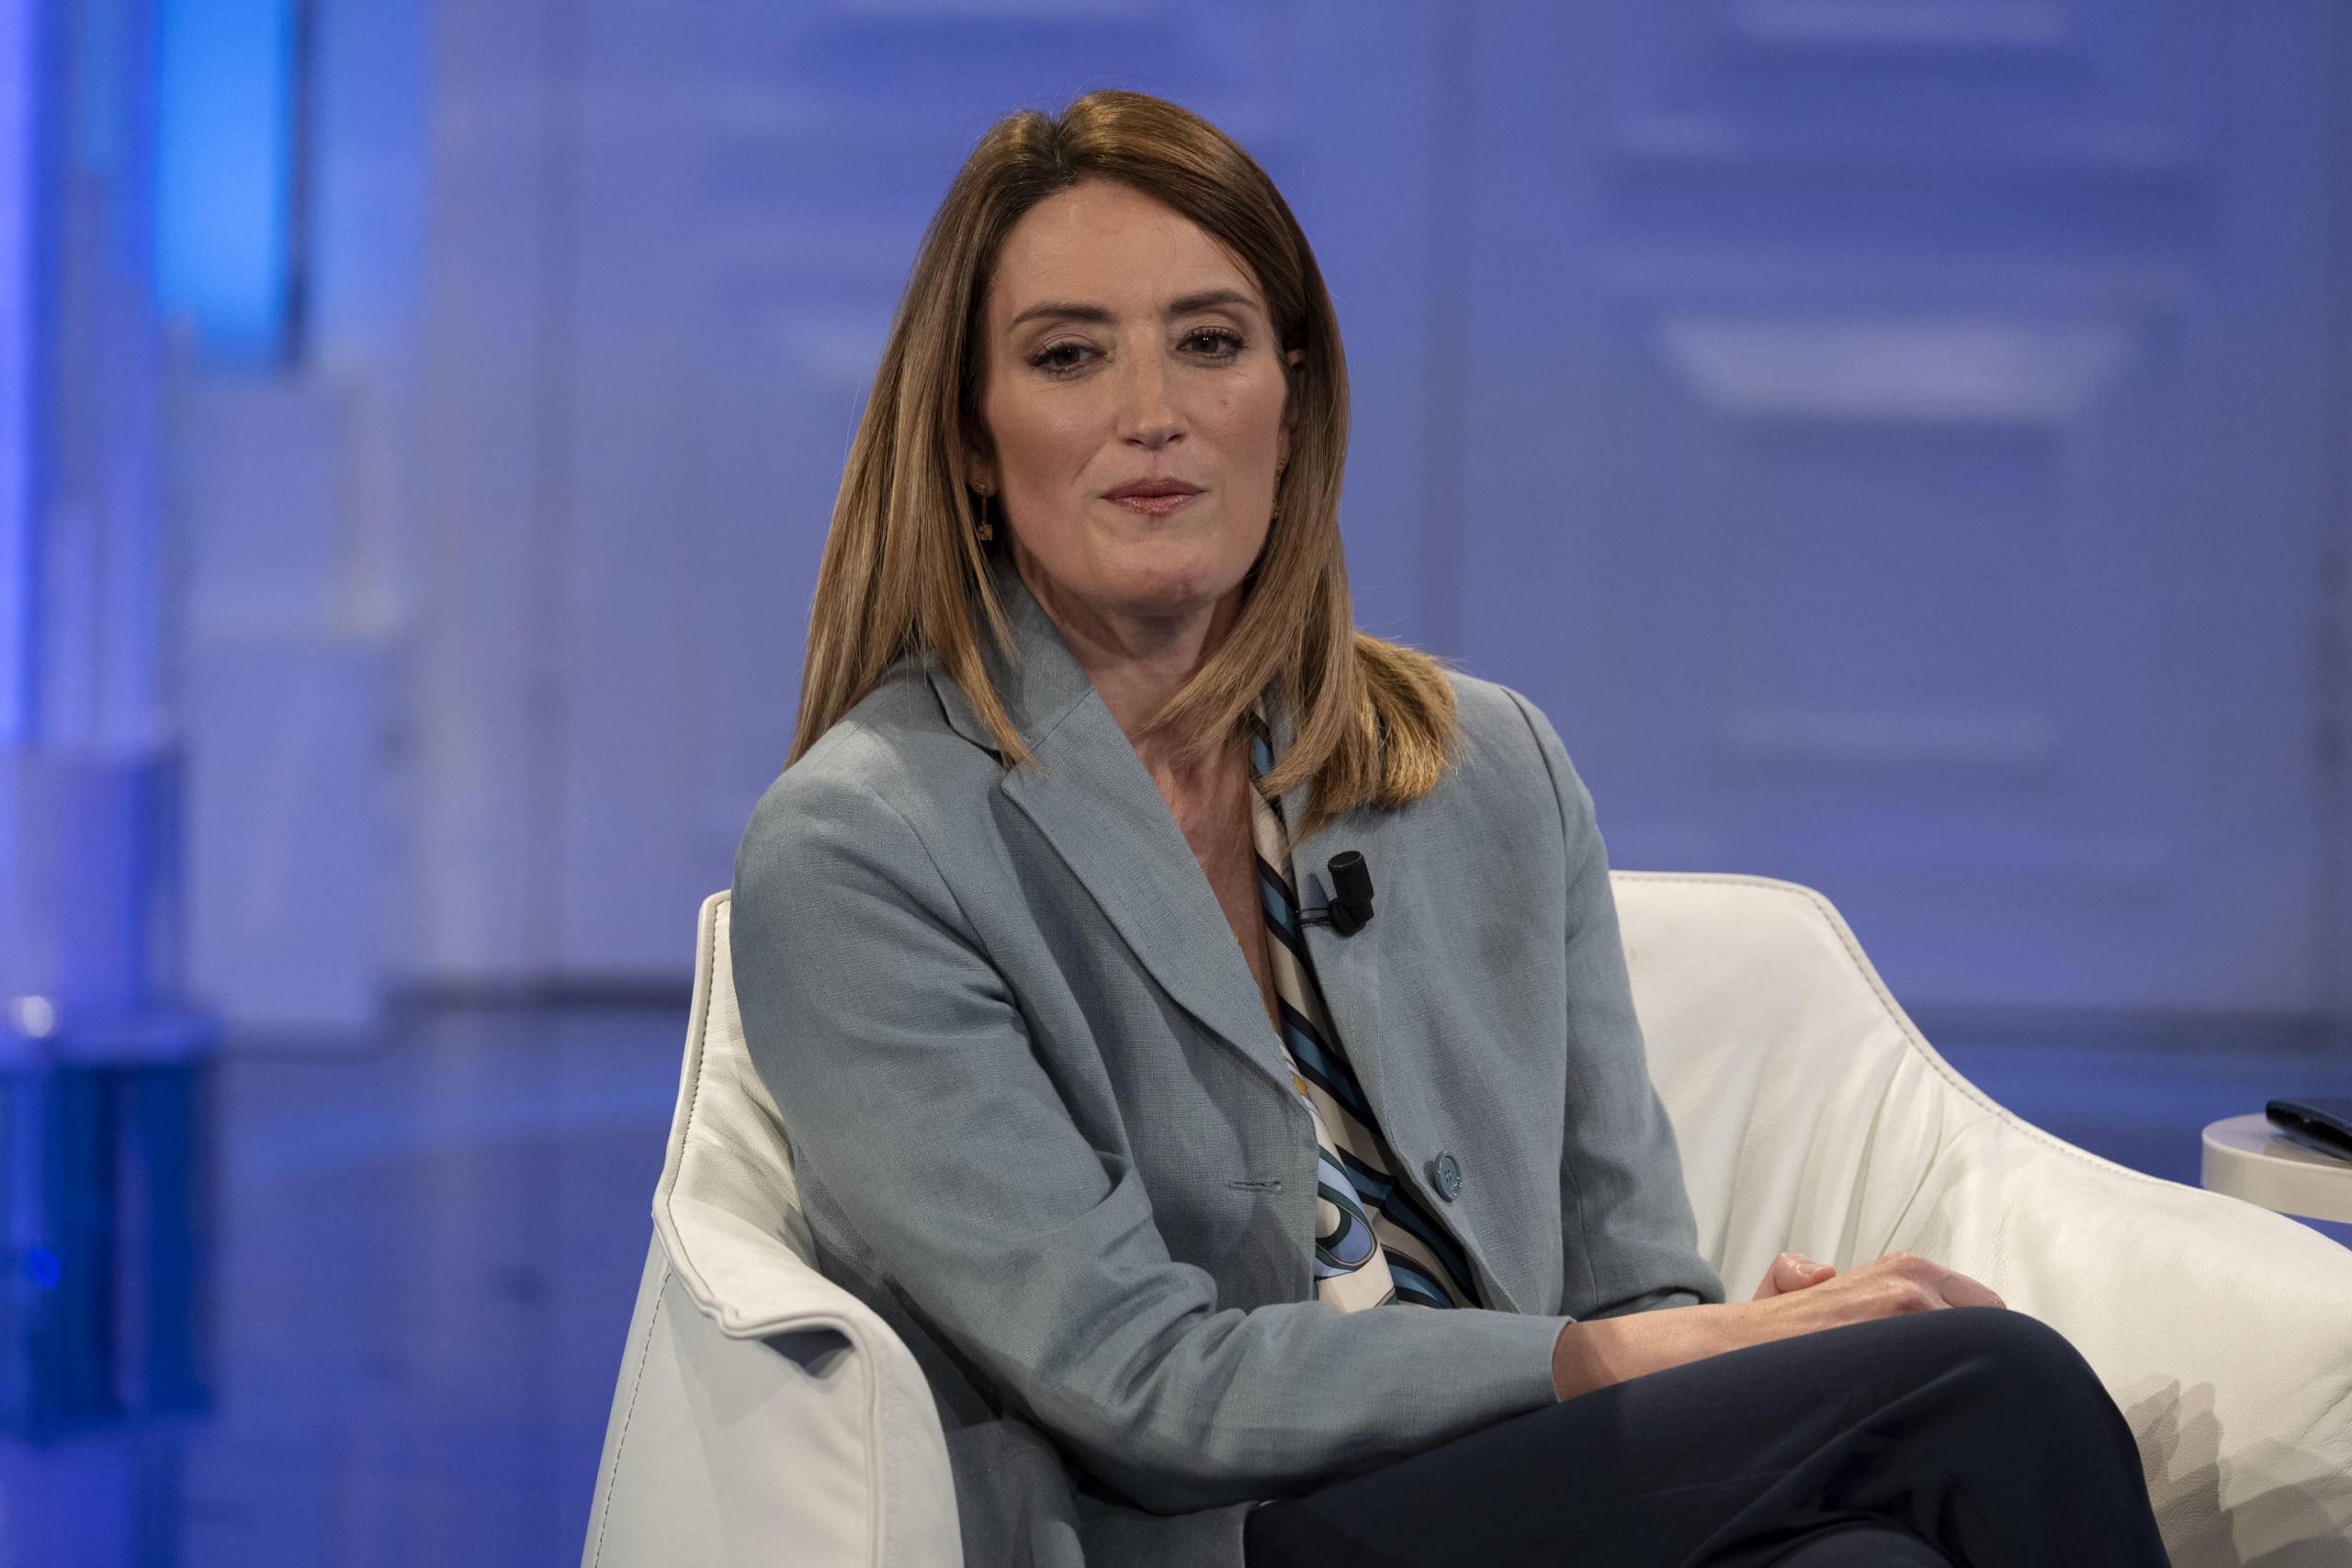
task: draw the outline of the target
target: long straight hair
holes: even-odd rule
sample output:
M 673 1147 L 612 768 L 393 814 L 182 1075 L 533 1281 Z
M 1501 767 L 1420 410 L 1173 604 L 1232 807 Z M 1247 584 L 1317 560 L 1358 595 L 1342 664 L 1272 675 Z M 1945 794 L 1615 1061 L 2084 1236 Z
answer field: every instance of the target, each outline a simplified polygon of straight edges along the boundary
M 896 313 L 847 462 L 820 565 L 790 765 L 910 652 L 934 658 L 993 731 L 1005 767 L 1036 763 L 985 671 L 980 625 L 1009 650 L 1012 636 L 991 578 L 965 473 L 967 453 L 988 451 L 979 409 L 987 298 L 1005 235 L 1039 201 L 1088 179 L 1117 180 L 1181 213 L 1242 260 L 1262 290 L 1290 380 L 1294 435 L 1267 539 L 1244 584 L 1240 610 L 1223 642 L 1145 724 L 1193 750 L 1234 736 L 1261 691 L 1275 684 L 1295 715 L 1293 744 L 1259 787 L 1273 797 L 1311 778 L 1310 808 L 1292 831 L 1302 839 L 1335 817 L 1367 805 L 1402 807 L 1435 788 L 1459 737 L 1453 694 L 1441 660 L 1354 627 L 1337 518 L 1348 433 L 1347 371 L 1335 312 L 1310 247 L 1288 206 L 1262 168 L 1223 131 L 1180 106 L 1141 93 L 1102 89 L 1075 99 L 1057 117 L 1024 109 L 992 125 L 958 173 L 927 230 Z

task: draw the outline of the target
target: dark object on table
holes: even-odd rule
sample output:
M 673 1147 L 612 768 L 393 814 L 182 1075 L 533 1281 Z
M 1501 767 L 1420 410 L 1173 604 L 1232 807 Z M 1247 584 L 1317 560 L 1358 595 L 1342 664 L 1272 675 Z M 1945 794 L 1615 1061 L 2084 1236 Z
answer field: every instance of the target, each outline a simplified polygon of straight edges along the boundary
M 2352 1097 L 2324 1097 L 2299 1099 L 2276 1099 L 2267 1102 L 2266 1116 L 2275 1131 L 2301 1145 L 2342 1159 L 2352 1160 Z

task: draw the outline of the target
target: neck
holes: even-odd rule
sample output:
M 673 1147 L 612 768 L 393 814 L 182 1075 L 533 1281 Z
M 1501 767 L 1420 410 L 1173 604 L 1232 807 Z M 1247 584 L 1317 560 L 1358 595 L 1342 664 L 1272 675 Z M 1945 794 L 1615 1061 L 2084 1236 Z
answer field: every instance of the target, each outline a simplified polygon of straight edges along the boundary
M 1216 601 L 1166 615 L 1136 615 L 1062 593 L 1015 541 L 1014 565 L 1038 604 L 1051 619 L 1097 693 L 1155 777 L 1165 786 L 1207 777 L 1230 762 L 1229 747 L 1209 747 L 1185 756 L 1186 736 L 1143 733 L 1146 721 L 1214 655 L 1238 616 L 1241 592 L 1238 586 Z

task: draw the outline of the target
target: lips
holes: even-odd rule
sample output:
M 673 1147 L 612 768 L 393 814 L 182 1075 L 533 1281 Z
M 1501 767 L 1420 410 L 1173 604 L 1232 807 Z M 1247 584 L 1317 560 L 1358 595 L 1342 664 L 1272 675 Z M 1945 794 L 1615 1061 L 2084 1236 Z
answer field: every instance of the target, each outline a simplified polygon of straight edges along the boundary
M 1200 493 L 1200 488 L 1177 479 L 1163 478 L 1131 481 L 1106 493 L 1106 499 L 1116 501 L 1192 495 Z
M 1165 517 L 1188 506 L 1202 492 L 1189 489 L 1177 489 L 1162 493 L 1135 492 L 1114 494 L 1109 498 L 1110 503 L 1136 513 L 1153 517 Z

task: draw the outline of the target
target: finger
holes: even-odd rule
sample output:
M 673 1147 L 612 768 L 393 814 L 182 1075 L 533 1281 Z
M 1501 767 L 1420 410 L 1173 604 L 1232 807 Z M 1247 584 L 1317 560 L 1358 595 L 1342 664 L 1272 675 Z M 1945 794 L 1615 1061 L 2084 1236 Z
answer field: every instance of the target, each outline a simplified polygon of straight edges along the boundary
M 1944 1269 L 1938 1283 L 1939 1292 L 1947 1303 L 1953 1306 L 1986 1306 L 2006 1307 L 2006 1303 L 1998 1294 L 1980 1282 L 1955 1271 Z
M 1766 1299 L 1797 1288 L 1799 1276 L 1794 1266 L 1801 1258 L 1801 1255 L 1784 1251 L 1777 1256 L 1768 1267 L 1767 1272 L 1756 1292 L 1756 1299 Z
M 1821 1264 L 1799 1253 L 1784 1252 L 1777 1256 L 1756 1293 L 1756 1299 L 1762 1299 L 1804 1289 L 1831 1277 L 1836 1271 L 1831 1266 Z
M 1820 1284 L 1833 1277 L 1838 1271 L 1833 1266 L 1808 1258 L 1801 1258 L 1793 1268 L 1793 1280 L 1783 1287 L 1783 1293 L 1790 1290 L 1799 1290 Z

